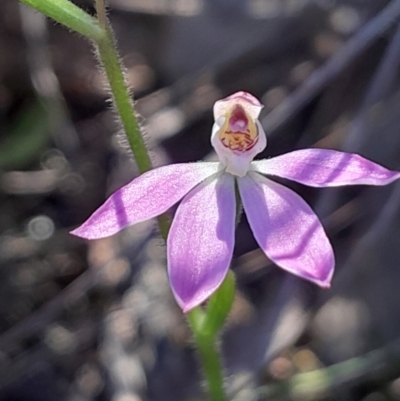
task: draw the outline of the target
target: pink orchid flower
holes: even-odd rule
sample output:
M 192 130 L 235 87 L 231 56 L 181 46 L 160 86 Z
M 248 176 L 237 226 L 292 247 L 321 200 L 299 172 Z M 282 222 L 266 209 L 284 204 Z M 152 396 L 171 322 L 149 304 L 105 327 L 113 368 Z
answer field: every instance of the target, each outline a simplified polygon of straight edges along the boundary
M 400 172 L 391 171 L 358 155 L 325 149 L 307 149 L 294 151 L 274 158 L 253 161 L 254 157 L 266 147 L 266 136 L 258 118 L 262 106 L 256 98 L 245 92 L 238 92 L 226 98 L 218 101 L 214 105 L 215 122 L 212 131 L 211 142 L 219 157 L 219 162 L 202 162 L 167 165 L 147 172 L 115 192 L 88 220 L 71 233 L 77 236 L 88 239 L 97 239 L 113 235 L 126 227 L 160 215 L 180 201 L 167 238 L 168 273 L 173 293 L 180 307 L 186 312 L 206 301 L 220 285 L 226 276 L 233 255 L 236 210 L 235 187 L 237 185 L 246 215 L 255 238 L 263 252 L 277 265 L 289 272 L 324 287 L 329 287 L 334 268 L 334 254 L 330 243 L 318 218 L 307 203 L 296 193 L 268 178 L 275 176 L 291 180 L 313 187 L 328 187 L 363 184 L 374 185 L 385 185 L 400 178 Z

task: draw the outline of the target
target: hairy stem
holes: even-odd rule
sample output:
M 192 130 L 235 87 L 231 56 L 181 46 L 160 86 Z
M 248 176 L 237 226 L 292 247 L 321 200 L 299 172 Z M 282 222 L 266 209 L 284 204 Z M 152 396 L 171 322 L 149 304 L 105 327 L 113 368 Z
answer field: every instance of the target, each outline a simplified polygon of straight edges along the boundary
M 209 395 L 211 401 L 228 401 L 225 395 L 224 386 L 223 369 L 216 343 L 216 338 L 214 334 L 210 335 L 209 333 L 203 331 L 202 328 L 205 316 L 204 312 L 200 308 L 196 308 L 186 315 L 193 333 L 196 347 L 199 354 L 205 380 Z
M 224 375 L 219 351 L 217 346 L 219 334 L 232 307 L 235 293 L 235 276 L 230 270 L 221 285 L 210 298 L 208 304 L 204 310 L 200 307 L 195 308 L 187 314 L 188 321 L 193 333 L 195 342 L 200 358 L 207 387 L 211 401 L 227 401 L 224 389 Z
M 144 173 L 152 168 L 152 164 L 138 123 L 133 104 L 125 78 L 122 65 L 118 56 L 111 28 L 108 24 L 103 0 L 96 0 L 96 8 L 98 15 L 100 25 L 102 26 L 106 33 L 101 39 L 96 41 L 99 57 L 103 66 L 108 79 L 115 107 L 121 121 L 140 173 Z M 169 220 L 166 215 L 162 215 L 158 219 L 161 235 L 165 241 L 167 237 L 169 228 Z
M 140 173 L 144 173 L 152 168 L 151 161 L 144 143 L 134 110 L 131 98 L 126 84 L 125 79 L 114 44 L 110 28 L 106 27 L 107 31 L 107 35 L 101 40 L 97 42 L 99 56 L 103 66 L 109 82 L 116 110 L 120 116 L 121 122 L 134 155 Z

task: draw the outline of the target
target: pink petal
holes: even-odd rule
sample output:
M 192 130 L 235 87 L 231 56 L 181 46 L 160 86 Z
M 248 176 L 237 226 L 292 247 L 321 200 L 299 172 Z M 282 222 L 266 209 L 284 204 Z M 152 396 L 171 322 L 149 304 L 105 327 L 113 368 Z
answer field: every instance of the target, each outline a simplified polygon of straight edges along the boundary
M 330 187 L 348 185 L 357 185 L 361 184 L 372 185 L 385 185 L 390 183 L 395 180 L 400 178 L 400 172 L 388 170 L 382 166 L 360 156 L 356 154 L 324 149 L 305 149 L 291 152 L 274 158 L 252 162 L 252 168 L 262 174 L 278 176 L 307 185 L 317 187 Z
M 291 190 L 256 173 L 251 173 L 245 177 L 238 179 L 240 194 L 250 226 L 259 245 L 266 255 L 279 266 L 287 271 L 324 287 L 329 287 L 334 268 L 334 257 L 331 245 L 318 218 L 309 206 L 301 197 Z
M 71 234 L 88 239 L 103 238 L 114 234 L 126 227 L 146 220 L 161 214 L 167 210 L 181 199 L 195 186 L 218 171 L 218 163 L 199 163 L 175 164 L 169 165 L 152 170 L 138 177 L 111 195 L 104 204 L 97 209 L 81 226 L 71 232 Z
M 205 181 L 188 194 L 183 200 L 179 206 L 170 229 L 167 245 L 169 278 L 174 295 L 181 308 L 186 312 L 199 305 L 206 300 L 220 285 L 224 279 L 229 267 L 233 253 L 236 206 L 234 184 L 234 178 L 229 174 L 224 174 L 220 177 Z

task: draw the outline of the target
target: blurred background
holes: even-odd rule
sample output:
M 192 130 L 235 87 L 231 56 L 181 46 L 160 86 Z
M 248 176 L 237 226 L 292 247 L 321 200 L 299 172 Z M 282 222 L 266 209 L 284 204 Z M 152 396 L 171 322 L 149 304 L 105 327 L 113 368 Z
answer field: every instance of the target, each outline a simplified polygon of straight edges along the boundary
M 154 222 L 145 222 L 110 238 L 88 243 L 67 234 L 101 204 L 110 193 L 139 174 L 111 106 L 106 83 L 90 43 L 14 0 L 1 0 L 0 25 L 0 401 L 171 401 L 203 401 L 196 357 L 185 321 L 170 293 L 165 266 L 165 250 Z M 392 169 L 400 169 L 400 50 L 400 1 L 368 0 L 109 0 L 110 17 L 155 165 L 215 158 L 210 143 L 213 102 L 238 90 L 250 91 L 265 105 L 261 119 L 270 141 L 261 158 L 307 147 L 322 147 L 357 152 Z M 313 189 L 287 182 L 311 204 L 321 218 L 334 247 L 337 263 L 332 288 L 327 291 L 280 271 L 258 249 L 244 217 L 238 229 L 233 268 L 237 275 L 238 293 L 222 342 L 230 400 L 342 400 L 387 401 L 400 399 L 400 183 L 378 188 Z M 93 3 L 84 0 L 75 3 L 93 15 Z

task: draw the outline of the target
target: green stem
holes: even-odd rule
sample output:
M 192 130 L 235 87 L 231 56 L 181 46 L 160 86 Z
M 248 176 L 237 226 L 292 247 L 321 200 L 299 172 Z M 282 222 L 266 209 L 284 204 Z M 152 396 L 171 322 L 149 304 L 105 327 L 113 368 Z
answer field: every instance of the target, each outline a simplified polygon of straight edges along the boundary
M 151 161 L 144 143 L 134 110 L 132 102 L 125 80 L 116 50 L 114 46 L 114 41 L 109 27 L 107 27 L 107 35 L 101 40 L 97 41 L 99 55 L 109 82 L 114 102 L 115 107 L 121 119 L 122 124 L 139 169 L 140 173 L 144 173 L 152 168 Z
M 116 110 L 119 116 L 140 173 L 144 173 L 152 168 L 152 164 L 138 123 L 133 104 L 125 78 L 122 66 L 118 56 L 111 28 L 108 24 L 103 1 L 97 0 L 96 5 L 99 21 L 106 33 L 102 38 L 96 41 L 99 57 L 103 66 L 108 79 Z M 169 219 L 167 215 L 161 215 L 158 219 L 161 234 L 165 241 L 169 230 Z
M 235 276 L 230 270 L 223 282 L 216 292 L 211 296 L 204 311 L 199 307 L 195 308 L 187 314 L 188 321 L 193 333 L 196 346 L 199 353 L 209 394 L 211 401 L 227 401 L 224 389 L 224 380 L 223 369 L 217 345 L 218 339 L 218 335 L 232 307 L 235 291 Z
M 196 347 L 200 356 L 203 371 L 211 401 L 227 401 L 224 390 L 224 384 L 222 364 L 221 363 L 219 353 L 216 346 L 216 340 L 214 335 L 210 335 L 202 332 L 202 326 L 205 316 L 204 312 L 198 307 L 187 314 L 188 321 L 193 333 Z
M 81 34 L 87 38 L 96 41 L 100 40 L 104 35 L 104 30 L 99 25 L 96 18 L 93 17 L 71 2 L 67 0 L 19 0 L 23 3 L 41 12 L 45 15 L 60 23 L 70 29 Z

